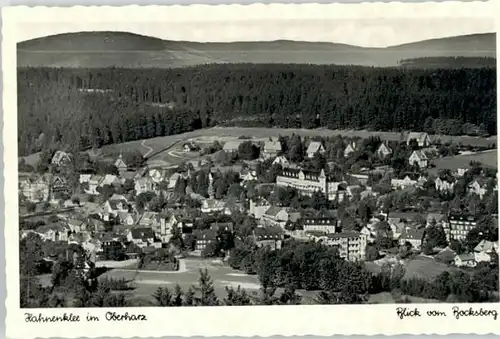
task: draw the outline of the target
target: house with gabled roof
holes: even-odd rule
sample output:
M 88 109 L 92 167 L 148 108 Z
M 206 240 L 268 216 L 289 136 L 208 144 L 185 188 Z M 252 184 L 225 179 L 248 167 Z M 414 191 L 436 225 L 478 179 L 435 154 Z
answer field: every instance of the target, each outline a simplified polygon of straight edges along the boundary
M 148 211 L 144 211 L 140 216 L 138 220 L 138 225 L 143 226 L 153 227 L 154 226 L 159 226 L 159 214 L 158 212 Z
M 108 186 L 110 186 L 117 187 L 121 185 L 121 182 L 117 176 L 110 174 L 106 174 L 102 180 L 99 184 L 99 187 Z
M 286 223 L 289 219 L 289 215 L 288 210 L 287 208 L 275 206 L 270 206 L 262 216 L 262 220 L 267 223 L 274 226 L 278 226 L 282 228 L 284 228 L 284 227 Z
M 193 233 L 196 239 L 195 246 L 195 250 L 198 251 L 202 251 L 210 244 L 217 241 L 217 232 L 214 230 L 210 229 L 198 230 L 198 229 L 193 231 Z
M 399 238 L 399 245 L 403 245 L 407 242 L 411 244 L 414 249 L 420 249 L 423 241 L 425 230 L 423 227 L 406 226 L 403 230 Z
M 402 178 L 392 178 L 391 181 L 391 187 L 394 189 L 405 189 L 411 187 L 413 187 L 419 185 L 419 181 L 421 177 L 417 174 L 410 173 L 406 173 Z
M 417 143 L 419 147 L 426 147 L 431 146 L 432 142 L 428 134 L 423 132 L 411 132 L 408 134 L 407 141 L 407 145 L 410 145 L 411 141 L 411 140 L 415 140 Z
M 241 180 L 242 180 L 241 184 L 244 185 L 249 182 L 258 180 L 257 179 L 257 176 L 256 171 L 247 169 L 242 169 L 239 174 Z
M 117 217 L 120 224 L 127 226 L 131 226 L 137 223 L 137 215 L 133 213 L 131 213 L 127 211 L 122 211 L 117 213 Z
M 134 188 L 136 195 L 148 192 L 154 192 L 154 188 L 155 186 L 153 181 L 149 176 L 145 176 L 143 177 L 137 178 L 135 181 Z
M 262 198 L 258 198 L 256 199 L 250 199 L 250 204 L 248 213 L 256 219 L 261 219 L 262 215 L 268 210 L 271 205 L 266 199 Z
M 80 174 L 79 177 L 79 184 L 83 184 L 86 183 L 88 184 L 92 176 L 92 174 Z
M 212 199 L 211 198 L 203 200 L 201 208 L 201 212 L 204 213 L 211 213 L 222 212 L 224 211 L 226 207 L 226 203 L 222 200 Z
M 408 160 L 410 165 L 413 166 L 417 166 L 420 168 L 427 168 L 429 164 L 429 159 L 425 153 L 425 152 L 418 150 L 414 150 L 416 151 L 413 151 Z
M 88 182 L 88 188 L 84 189 L 84 192 L 91 195 L 99 195 L 99 193 L 96 189 L 100 187 L 100 185 L 104 178 L 100 175 L 92 175 L 89 181 Z
M 51 192 L 51 175 L 35 175 L 25 178 L 20 184 L 20 192 L 28 201 L 33 202 L 39 202 L 48 200 Z
M 279 165 L 283 167 L 285 167 L 289 166 L 290 163 L 289 162 L 285 156 L 281 155 L 281 156 L 276 157 L 273 162 L 272 165 Z
M 71 231 L 75 233 L 83 232 L 88 230 L 89 228 L 89 226 L 86 220 L 76 219 L 77 218 L 74 218 L 67 220 L 67 224 Z
M 498 242 L 490 241 L 483 239 L 474 249 L 474 251 L 475 261 L 479 263 L 480 262 L 489 262 L 492 260 L 492 256 L 497 255 L 500 253 L 499 251 L 499 247 Z
M 96 233 L 103 232 L 105 231 L 105 226 L 103 221 L 99 219 L 91 217 L 90 217 L 86 219 L 87 223 L 89 232 L 90 231 L 92 231 Z
M 114 165 L 118 170 L 120 174 L 127 171 L 128 167 L 125 162 L 121 153 L 120 154 L 119 156 L 114 163 Z
M 308 158 L 312 158 L 318 153 L 323 154 L 325 151 L 325 149 L 322 143 L 317 141 L 311 141 L 306 151 Z
M 379 146 L 376 151 L 376 154 L 379 158 L 383 159 L 387 157 L 388 156 L 392 155 L 393 152 L 386 142 L 382 142 Z
M 167 171 L 162 169 L 155 168 L 148 170 L 148 175 L 155 184 L 158 184 L 162 182 L 166 179 L 167 173 Z
M 71 230 L 67 226 L 60 223 L 57 223 L 49 225 L 44 225 L 37 228 L 34 232 L 41 236 L 44 241 L 67 241 Z
M 276 250 L 281 248 L 283 236 L 282 230 L 278 228 L 272 227 L 256 227 L 252 233 L 253 239 L 256 245 L 261 248 L 266 247 L 272 250 Z
M 441 226 L 444 228 L 442 229 L 446 229 L 449 227 L 448 222 L 447 215 L 442 213 L 428 213 L 426 220 L 426 227 L 427 227 L 431 226 L 435 221 L 436 225 Z
M 475 257 L 473 253 L 467 253 L 465 254 L 461 254 L 456 256 L 454 262 L 456 267 L 475 267 L 477 264 Z
M 456 181 L 452 176 L 439 176 L 434 180 L 435 188 L 436 190 L 440 192 L 447 192 L 449 193 L 454 192 L 453 191 Z
M 278 156 L 282 151 L 282 146 L 280 141 L 278 140 L 269 140 L 264 143 L 264 148 L 262 154 L 263 158 L 269 158 Z
M 128 233 L 127 234 L 127 240 L 142 248 L 145 247 L 153 245 L 155 238 L 152 228 L 146 227 L 135 227 L 131 229 L 130 229 Z
M 69 165 L 72 161 L 72 155 L 63 151 L 56 151 L 53 157 L 52 156 L 51 164 L 58 166 L 62 166 Z
M 468 185 L 468 193 L 477 195 L 482 199 L 486 193 L 487 189 L 486 188 L 487 185 L 486 184 L 483 180 L 480 180 L 476 179 Z
M 344 150 L 344 157 L 348 157 L 352 154 L 356 152 L 358 150 L 358 146 L 356 142 L 354 141 L 351 142 L 350 141 Z
M 117 216 L 119 212 L 127 212 L 129 211 L 129 207 L 127 201 L 125 200 L 112 199 L 108 199 L 103 205 L 104 213 L 106 213 L 110 214 L 114 216 Z

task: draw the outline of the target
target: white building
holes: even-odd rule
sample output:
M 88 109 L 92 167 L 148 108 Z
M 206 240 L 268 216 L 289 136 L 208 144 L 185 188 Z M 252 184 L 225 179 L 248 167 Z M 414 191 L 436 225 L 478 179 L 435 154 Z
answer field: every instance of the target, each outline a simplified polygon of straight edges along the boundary
M 335 200 L 337 197 L 340 202 L 344 199 L 346 192 L 345 187 L 345 183 L 337 182 L 331 182 L 327 177 L 323 169 L 319 172 L 292 168 L 285 168 L 280 175 L 277 176 L 276 183 L 279 186 L 296 188 L 302 195 L 312 196 L 316 192 L 321 192 L 330 200 Z

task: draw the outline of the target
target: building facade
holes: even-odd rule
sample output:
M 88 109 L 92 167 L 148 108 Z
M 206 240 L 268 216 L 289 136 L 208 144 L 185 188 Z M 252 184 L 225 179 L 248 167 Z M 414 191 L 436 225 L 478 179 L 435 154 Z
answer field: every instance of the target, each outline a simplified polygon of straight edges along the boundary
M 351 261 L 359 261 L 365 259 L 365 250 L 367 243 L 367 236 L 358 232 L 352 231 L 346 232 L 348 231 L 334 234 L 328 234 L 326 237 L 326 245 L 330 246 L 334 246 L 338 247 L 340 257 L 346 260 Z
M 331 182 L 325 174 L 324 169 L 319 172 L 299 169 L 285 168 L 281 174 L 277 176 L 276 183 L 278 186 L 295 188 L 303 195 L 311 196 L 316 192 L 321 192 L 326 196 L 328 200 L 333 200 L 337 199 L 341 201 L 344 199 L 346 192 L 341 182 Z
M 472 229 L 476 227 L 478 221 L 473 216 L 462 214 L 450 214 L 448 217 L 448 228 L 444 230 L 447 236 L 448 241 L 453 239 L 456 240 L 461 241 L 466 239 L 467 235 Z
M 302 219 L 302 224 L 304 232 L 309 232 L 313 231 L 322 232 L 326 234 L 332 234 L 338 232 L 338 219 L 331 217 L 306 217 Z

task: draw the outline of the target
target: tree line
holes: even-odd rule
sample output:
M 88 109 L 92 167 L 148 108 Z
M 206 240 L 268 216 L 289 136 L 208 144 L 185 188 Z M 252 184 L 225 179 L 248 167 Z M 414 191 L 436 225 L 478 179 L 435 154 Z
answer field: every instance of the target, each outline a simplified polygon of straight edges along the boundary
M 452 133 L 464 132 L 455 124 L 480 127 L 490 134 L 496 134 L 496 69 L 491 67 L 472 69 L 438 69 L 374 68 L 354 66 L 235 64 L 221 65 L 204 65 L 179 69 L 110 69 L 19 68 L 18 73 L 18 106 L 19 152 L 23 155 L 38 151 L 48 146 L 85 148 L 179 133 L 201 128 L 222 125 L 301 128 L 327 127 L 331 129 L 422 130 L 425 123 L 427 127 Z M 446 128 L 436 122 L 445 121 Z

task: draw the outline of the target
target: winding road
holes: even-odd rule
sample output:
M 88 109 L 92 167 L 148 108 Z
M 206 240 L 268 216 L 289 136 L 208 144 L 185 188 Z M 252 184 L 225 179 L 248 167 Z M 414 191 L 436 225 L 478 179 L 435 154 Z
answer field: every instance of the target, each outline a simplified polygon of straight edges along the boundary
M 149 150 L 142 156 L 145 158 L 146 158 L 154 151 L 152 147 L 146 145 L 145 142 L 147 140 L 142 140 L 141 142 L 141 146 L 142 146 L 147 149 Z

